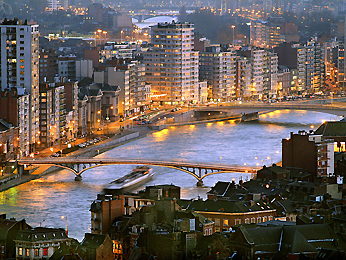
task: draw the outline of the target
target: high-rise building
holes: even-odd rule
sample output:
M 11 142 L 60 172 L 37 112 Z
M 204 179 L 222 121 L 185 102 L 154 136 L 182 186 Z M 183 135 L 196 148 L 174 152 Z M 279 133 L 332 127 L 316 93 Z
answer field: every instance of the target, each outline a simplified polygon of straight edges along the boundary
M 301 44 L 293 45 L 293 47 L 297 48 L 297 58 L 298 80 L 298 92 L 307 92 L 312 93 L 316 91 L 319 91 L 322 85 L 324 78 L 324 69 L 322 49 L 321 45 L 314 40 L 310 40 L 305 45 Z
M 276 98 L 278 94 L 278 82 L 277 78 L 278 70 L 278 58 L 277 54 L 266 49 L 258 48 L 247 50 L 241 53 L 250 60 L 251 68 L 252 81 L 250 87 L 248 81 L 244 84 L 240 85 L 245 95 L 244 98 L 248 99 L 250 93 L 252 99 L 257 99 Z M 242 61 L 244 68 L 248 69 L 248 63 L 244 60 Z
M 242 100 L 250 100 L 254 99 L 256 94 L 255 89 L 252 84 L 251 69 L 251 60 L 248 58 L 243 56 L 239 56 L 236 60 L 236 82 L 237 98 L 238 98 Z
M 337 73 L 337 81 L 339 82 L 339 86 L 343 91 L 345 90 L 346 80 L 346 75 L 345 56 L 345 43 L 339 43 L 338 50 Z
M 62 6 L 61 1 L 57 0 L 47 0 L 47 7 L 49 12 L 57 11 Z
M 251 21 L 250 30 L 250 44 L 256 47 L 266 48 L 270 49 L 279 45 L 282 41 L 280 34 L 281 26 L 282 22 L 280 21 L 273 20 L 265 21 L 259 20 L 257 21 Z
M 207 47 L 205 52 L 200 52 L 199 57 L 200 64 L 199 69 L 199 80 L 207 80 L 211 95 L 209 98 L 221 102 L 226 102 L 236 98 L 236 55 L 234 49 L 221 48 L 221 46 L 211 46 Z
M 18 21 L 17 18 L 13 20 L 4 20 L 0 25 L 1 34 L 0 35 L 0 42 L 1 46 L 0 50 L 1 54 L 0 67 L 0 84 L 2 90 L 11 89 L 12 87 L 25 88 L 26 91 L 30 96 L 29 110 L 25 116 L 29 118 L 29 129 L 26 129 L 30 151 L 33 151 L 36 143 L 39 139 L 38 133 L 39 129 L 39 34 L 38 25 L 31 23 Z
M 198 83 L 198 52 L 194 51 L 194 29 L 193 24 L 187 23 L 173 23 L 169 24 L 161 24 L 151 27 L 151 42 L 152 46 L 148 51 L 144 53 L 144 63 L 146 67 L 147 82 L 151 83 L 152 99 L 154 103 L 163 105 L 166 104 L 181 104 L 196 101 L 195 93 L 194 92 Z

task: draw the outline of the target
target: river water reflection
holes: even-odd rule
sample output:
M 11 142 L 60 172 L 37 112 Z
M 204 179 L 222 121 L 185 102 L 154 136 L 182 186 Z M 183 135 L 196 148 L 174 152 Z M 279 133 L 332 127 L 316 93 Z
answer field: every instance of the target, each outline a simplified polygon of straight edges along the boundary
M 239 123 L 232 121 L 176 127 L 172 127 L 119 147 L 100 155 L 100 157 L 135 157 L 159 159 L 173 159 L 200 162 L 221 163 L 256 165 L 262 162 L 267 165 L 281 160 L 281 139 L 289 137 L 290 132 L 296 132 L 303 129 L 308 131 L 312 125 L 316 129 L 325 120 L 337 120 L 336 116 L 313 112 L 284 110 L 272 112 L 261 116 L 259 122 Z M 86 171 L 81 182 L 75 182 L 73 173 L 64 170 L 21 185 L 0 193 L 0 213 L 6 213 L 8 217 L 25 218 L 31 226 L 64 227 L 66 222 L 60 216 L 68 216 L 69 236 L 82 240 L 90 225 L 90 205 L 105 184 L 129 172 L 134 167 L 121 165 L 100 167 Z M 182 187 L 182 198 L 205 197 L 205 193 L 219 180 L 231 181 L 234 177 L 237 181 L 240 176 L 244 179 L 250 178 L 249 174 L 241 174 L 233 173 L 207 176 L 204 180 L 204 187 L 196 187 L 196 181 L 191 175 L 168 168 L 155 167 L 155 176 L 147 185 L 160 184 L 174 184 Z

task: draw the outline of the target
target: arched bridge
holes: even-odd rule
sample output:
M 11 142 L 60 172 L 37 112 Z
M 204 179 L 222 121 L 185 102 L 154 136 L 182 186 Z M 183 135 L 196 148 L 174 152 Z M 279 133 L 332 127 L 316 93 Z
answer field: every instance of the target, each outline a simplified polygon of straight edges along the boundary
M 154 160 L 150 159 L 128 158 L 58 158 L 46 158 L 44 159 L 26 159 L 18 160 L 19 171 L 22 171 L 24 165 L 49 165 L 71 170 L 76 176 L 76 180 L 81 180 L 81 176 L 83 172 L 89 169 L 106 165 L 117 165 L 121 164 L 134 165 L 145 165 L 167 167 L 185 172 L 191 175 L 197 179 L 197 185 L 202 185 L 204 178 L 210 175 L 224 173 L 234 172 L 254 174 L 260 167 L 256 166 L 253 167 L 249 166 L 243 166 L 223 164 L 199 163 L 189 162 L 181 160 Z
M 343 106 L 337 103 L 331 104 L 313 104 L 298 102 L 283 102 L 279 103 L 253 103 L 249 104 L 243 103 L 244 104 L 225 105 L 221 105 L 217 107 L 214 106 L 210 107 L 201 108 L 197 111 L 212 112 L 218 111 L 221 112 L 226 112 L 230 111 L 234 112 L 238 114 L 245 113 L 245 114 L 265 111 L 284 110 L 288 109 L 291 110 L 306 110 L 325 113 L 331 114 L 339 116 L 346 116 L 346 106 Z

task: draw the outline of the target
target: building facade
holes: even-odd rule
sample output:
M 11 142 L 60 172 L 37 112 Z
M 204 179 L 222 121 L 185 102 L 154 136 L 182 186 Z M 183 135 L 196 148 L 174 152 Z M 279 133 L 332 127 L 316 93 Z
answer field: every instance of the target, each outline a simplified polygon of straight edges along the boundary
M 222 48 L 221 46 L 211 46 L 207 47 L 205 52 L 200 52 L 199 57 L 199 79 L 208 81 L 208 87 L 210 90 L 211 95 L 208 99 L 218 102 L 228 102 L 236 98 L 236 55 L 234 49 L 227 49 L 227 47 Z
M 151 28 L 151 42 L 152 46 L 148 51 L 144 53 L 144 63 L 146 67 L 146 72 L 147 80 L 151 85 L 152 99 L 157 105 L 172 104 L 180 104 L 196 102 L 194 93 L 195 87 L 198 83 L 198 52 L 193 51 L 194 47 L 194 29 L 193 24 L 185 23 L 174 23 L 170 24 L 159 24 Z
M 0 63 L 1 67 L 0 72 L 0 84 L 2 90 L 9 89 L 13 87 L 24 88 L 29 95 L 29 110 L 25 111 L 25 116 L 29 118 L 29 127 L 26 131 L 29 143 L 29 150 L 33 151 L 37 141 L 39 141 L 38 130 L 39 132 L 39 34 L 38 25 L 15 20 L 4 20 L 0 25 L 1 35 L 0 33 L 1 56 Z

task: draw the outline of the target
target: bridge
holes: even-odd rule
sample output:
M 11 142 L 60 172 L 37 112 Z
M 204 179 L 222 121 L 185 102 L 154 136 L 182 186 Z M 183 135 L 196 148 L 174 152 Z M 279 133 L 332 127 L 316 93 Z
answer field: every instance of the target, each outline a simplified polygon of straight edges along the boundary
M 247 114 L 249 113 L 253 113 L 265 111 L 284 110 L 288 109 L 291 110 L 305 110 L 326 113 L 335 115 L 340 116 L 346 116 L 346 105 L 344 106 L 337 103 L 331 104 L 312 104 L 299 102 L 298 104 L 295 102 L 283 102 L 279 103 L 256 103 L 246 104 L 248 103 L 229 105 L 221 105 L 217 107 L 214 106 L 202 108 L 196 111 L 205 112 L 213 112 L 217 111 L 222 112 L 226 112 L 231 111 L 239 114 L 243 113 Z
M 256 166 L 245 166 L 222 164 L 200 163 L 190 162 L 182 160 L 172 160 L 170 161 L 164 160 L 142 159 L 136 158 L 68 158 L 56 158 L 34 159 L 26 159 L 18 160 L 18 172 L 22 174 L 25 165 L 46 165 L 55 166 L 72 171 L 76 176 L 75 180 L 82 180 L 82 173 L 89 169 L 90 169 L 107 165 L 143 165 L 167 167 L 185 172 L 197 179 L 197 186 L 203 185 L 203 179 L 209 175 L 234 172 L 241 173 L 250 173 L 254 175 L 260 167 Z

